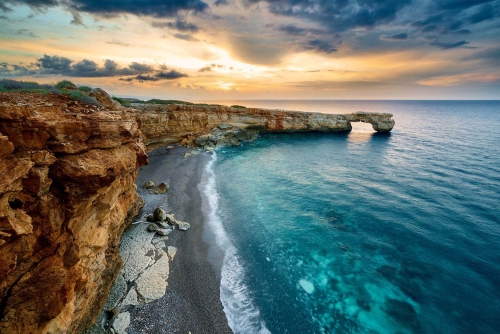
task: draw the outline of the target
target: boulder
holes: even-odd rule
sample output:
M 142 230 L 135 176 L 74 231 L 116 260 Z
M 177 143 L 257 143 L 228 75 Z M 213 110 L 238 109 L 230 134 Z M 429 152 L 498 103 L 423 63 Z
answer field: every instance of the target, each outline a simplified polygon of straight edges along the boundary
M 172 229 L 168 228 L 170 229 L 158 228 L 156 231 L 157 234 L 161 236 L 165 236 L 169 235 L 172 231 Z
M 144 188 L 149 189 L 153 188 L 155 185 L 152 181 L 147 181 L 144 186 Z
M 150 232 L 154 232 L 158 230 L 158 226 L 155 224 L 149 224 L 147 228 L 148 231 Z
M 166 193 L 169 189 L 169 185 L 165 183 L 161 182 L 158 186 L 156 186 L 154 190 L 150 190 L 150 193 L 157 194 L 162 194 Z
M 156 221 L 166 221 L 167 219 L 167 215 L 165 211 L 160 207 L 159 207 L 155 209 L 154 213 L 154 217 Z
M 95 98 L 101 105 L 109 109 L 115 110 L 119 110 L 123 108 L 121 104 L 118 102 L 112 99 L 112 98 L 108 93 L 103 90 L 99 88 L 93 88 L 89 93 L 90 96 Z
M 154 214 L 148 214 L 146 220 L 149 222 L 155 222 L 155 218 Z

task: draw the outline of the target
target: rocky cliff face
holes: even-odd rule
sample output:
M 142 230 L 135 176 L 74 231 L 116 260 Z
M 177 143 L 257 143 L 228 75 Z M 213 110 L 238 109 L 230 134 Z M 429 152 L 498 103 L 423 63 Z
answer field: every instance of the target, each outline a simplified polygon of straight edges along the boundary
M 300 132 L 311 131 L 334 132 L 351 131 L 351 122 L 364 122 L 371 123 L 374 129 L 379 132 L 390 132 L 395 124 L 391 114 L 385 113 L 369 113 L 361 112 L 350 114 L 332 114 L 286 111 L 252 108 L 234 108 L 222 106 L 165 105 L 136 104 L 138 122 L 145 137 L 145 141 L 149 148 L 163 144 L 177 142 L 184 140 L 185 143 L 193 142 L 193 139 L 202 135 L 208 134 L 220 124 L 227 124 L 240 129 L 264 132 Z
M 122 265 L 118 252 L 120 237 L 127 224 L 137 213 L 141 206 L 136 190 L 135 183 L 138 167 L 147 164 L 147 158 L 134 112 L 124 109 L 116 111 L 75 102 L 61 96 L 21 93 L 0 93 L 0 333 L 74 333 L 92 325 L 105 302 L 110 287 Z

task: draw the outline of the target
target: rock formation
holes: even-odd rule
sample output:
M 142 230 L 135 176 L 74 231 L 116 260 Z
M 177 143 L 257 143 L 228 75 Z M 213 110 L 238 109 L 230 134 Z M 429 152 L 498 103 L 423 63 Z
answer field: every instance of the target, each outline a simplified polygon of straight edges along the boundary
M 379 132 L 390 132 L 395 124 L 390 113 L 372 113 L 360 112 L 349 114 L 331 114 L 263 109 L 255 108 L 236 108 L 221 106 L 170 105 L 135 104 L 132 106 L 137 109 L 137 119 L 142 131 L 146 145 L 150 148 L 168 143 L 173 143 L 185 140 L 183 144 L 195 144 L 195 146 L 204 146 L 204 143 L 195 143 L 194 140 L 204 135 L 215 135 L 211 132 L 222 124 L 246 131 L 240 135 L 253 135 L 248 131 L 269 132 L 304 132 L 308 131 L 337 132 L 349 131 L 352 129 L 351 122 L 362 122 L 371 123 L 374 129 Z M 235 137 L 239 136 L 235 132 Z
M 0 99 L 0 333 L 76 333 L 93 324 L 106 300 L 109 289 L 122 265 L 118 252 L 120 237 L 124 229 L 141 208 L 141 202 L 136 193 L 135 179 L 139 166 L 147 164 L 147 157 L 134 112 L 121 108 L 117 111 L 78 103 L 63 96 L 21 93 L 1 93 Z

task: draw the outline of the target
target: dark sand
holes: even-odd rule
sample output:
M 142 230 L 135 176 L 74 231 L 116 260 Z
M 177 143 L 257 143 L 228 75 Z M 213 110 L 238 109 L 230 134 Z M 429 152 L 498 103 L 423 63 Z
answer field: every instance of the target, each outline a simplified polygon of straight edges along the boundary
M 186 232 L 177 230 L 170 234 L 166 244 L 178 248 L 177 254 L 170 264 L 170 273 L 165 297 L 147 304 L 130 309 L 131 323 L 127 331 L 131 334 L 136 333 L 231 333 L 220 299 L 220 270 L 215 270 L 219 265 L 212 265 L 207 259 L 210 245 L 203 241 L 204 227 L 203 223 L 202 200 L 198 187 L 204 171 L 206 163 L 210 160 L 210 156 L 201 154 L 184 158 L 183 154 L 190 150 L 176 146 L 171 149 L 160 147 L 149 153 L 149 165 L 141 168 L 137 177 L 138 192 L 147 202 L 139 217 L 153 212 L 160 204 L 167 213 L 174 213 L 176 218 L 191 224 L 191 228 Z M 150 195 L 143 185 L 150 179 L 156 184 L 163 182 L 170 184 L 170 189 L 165 195 Z

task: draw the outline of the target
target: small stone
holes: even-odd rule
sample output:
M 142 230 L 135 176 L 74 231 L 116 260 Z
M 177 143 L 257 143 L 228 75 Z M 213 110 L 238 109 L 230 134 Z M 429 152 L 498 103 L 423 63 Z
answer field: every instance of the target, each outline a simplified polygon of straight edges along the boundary
M 175 224 L 179 230 L 181 230 L 185 231 L 189 229 L 190 228 L 190 224 L 186 222 L 179 221 L 177 220 Z
M 172 231 L 172 229 L 161 229 L 157 228 L 156 232 L 158 235 L 165 236 L 169 235 Z
M 175 147 L 173 146 L 167 146 L 167 149 L 173 149 Z
M 167 252 L 168 256 L 170 259 L 171 260 L 173 260 L 176 254 L 177 250 L 177 248 L 172 246 L 168 246 L 167 248 Z
M 144 186 L 144 188 L 149 189 L 153 188 L 155 185 L 152 181 L 147 181 Z
M 128 312 L 124 312 L 119 314 L 116 318 L 113 323 L 113 327 L 117 334 L 126 334 L 126 329 L 129 327 L 130 323 L 130 315 Z
M 158 226 L 155 224 L 149 224 L 147 228 L 148 231 L 150 232 L 154 232 L 158 230 Z
M 147 219 L 148 222 L 155 222 L 155 219 L 154 214 L 148 214 L 146 219 Z
M 158 194 L 162 194 L 166 193 L 169 189 L 169 185 L 163 182 L 159 184 L 151 193 Z
M 170 228 L 170 225 L 166 222 L 160 221 L 156 223 L 162 228 Z
M 176 219 L 175 220 L 174 214 L 166 214 L 166 221 L 171 224 L 174 225 L 175 225 Z
M 165 211 L 160 207 L 159 207 L 155 209 L 154 213 L 154 217 L 156 221 L 165 221 L 167 220 L 167 216 Z

